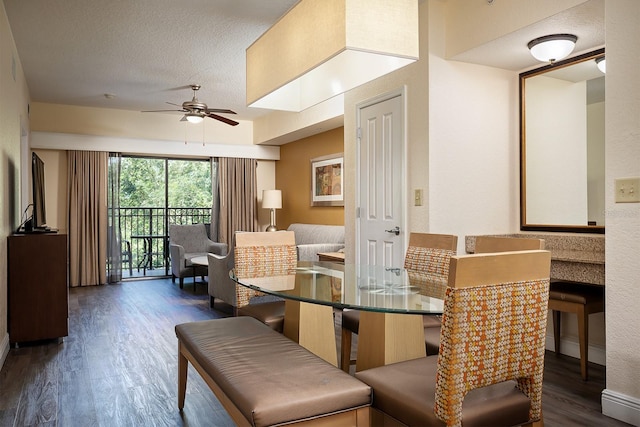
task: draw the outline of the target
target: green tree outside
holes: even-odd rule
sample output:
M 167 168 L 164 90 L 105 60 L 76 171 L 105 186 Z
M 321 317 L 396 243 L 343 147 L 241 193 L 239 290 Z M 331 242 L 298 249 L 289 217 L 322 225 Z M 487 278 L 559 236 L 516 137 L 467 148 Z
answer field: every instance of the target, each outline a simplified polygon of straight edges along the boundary
M 165 165 L 168 165 L 168 208 L 179 208 L 210 207 L 212 203 L 211 176 L 211 169 L 209 161 L 203 160 L 169 160 L 153 158 L 125 157 L 121 161 L 120 188 L 120 207 L 136 208 L 141 207 L 165 207 Z

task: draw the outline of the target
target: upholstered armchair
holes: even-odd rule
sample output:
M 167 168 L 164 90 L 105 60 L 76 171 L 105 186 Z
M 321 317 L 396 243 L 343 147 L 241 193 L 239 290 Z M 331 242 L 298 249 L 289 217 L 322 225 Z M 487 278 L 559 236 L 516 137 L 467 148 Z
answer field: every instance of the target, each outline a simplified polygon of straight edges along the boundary
M 233 310 L 233 316 L 237 315 L 237 298 L 236 285 L 235 281 L 231 279 L 229 274 L 234 266 L 234 253 L 232 248 L 224 255 L 208 254 L 208 291 L 210 298 L 210 307 L 214 308 L 214 302 L 216 298 L 223 301 L 231 306 Z
M 242 315 L 254 317 L 277 331 L 282 332 L 284 315 L 284 301 L 278 298 L 260 293 L 240 285 L 230 278 L 229 272 L 233 269 L 238 277 L 259 277 L 282 274 L 293 270 L 296 265 L 295 233 L 291 231 L 281 231 L 277 232 L 236 232 L 233 246 L 225 256 L 208 254 L 210 304 L 212 308 L 215 298 L 220 299 L 232 306 L 234 315 Z
M 169 245 L 171 261 L 172 281 L 175 282 L 175 278 L 179 279 L 180 288 L 183 288 L 184 281 L 184 277 L 194 277 L 194 285 L 196 276 L 204 276 L 208 274 L 207 266 L 196 266 L 191 263 L 191 259 L 198 256 L 205 256 L 209 253 L 221 255 L 226 255 L 228 250 L 227 244 L 214 242 L 208 238 L 204 224 L 183 225 L 171 224 L 169 227 Z

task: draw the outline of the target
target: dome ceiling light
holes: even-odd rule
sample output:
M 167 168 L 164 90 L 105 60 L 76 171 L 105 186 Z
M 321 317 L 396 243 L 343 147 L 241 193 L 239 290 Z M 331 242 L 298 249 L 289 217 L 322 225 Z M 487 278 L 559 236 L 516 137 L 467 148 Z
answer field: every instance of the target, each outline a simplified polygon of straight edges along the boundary
M 594 59 L 598 68 L 602 73 L 606 73 L 606 60 L 604 56 L 602 57 Z
M 570 55 L 574 48 L 577 40 L 577 36 L 569 34 L 554 34 L 540 37 L 530 41 L 527 45 L 533 57 L 542 62 L 548 62 L 553 63 L 563 59 Z

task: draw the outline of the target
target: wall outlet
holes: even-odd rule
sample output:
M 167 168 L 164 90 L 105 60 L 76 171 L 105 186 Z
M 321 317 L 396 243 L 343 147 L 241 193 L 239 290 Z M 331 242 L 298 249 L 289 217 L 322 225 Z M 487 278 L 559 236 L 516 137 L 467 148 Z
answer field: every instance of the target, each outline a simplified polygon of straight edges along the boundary
M 615 203 L 640 203 L 640 177 L 635 177 L 633 178 L 621 178 L 615 180 Z
M 422 206 L 423 202 L 423 190 L 421 189 L 415 189 L 414 192 L 414 205 L 417 206 Z

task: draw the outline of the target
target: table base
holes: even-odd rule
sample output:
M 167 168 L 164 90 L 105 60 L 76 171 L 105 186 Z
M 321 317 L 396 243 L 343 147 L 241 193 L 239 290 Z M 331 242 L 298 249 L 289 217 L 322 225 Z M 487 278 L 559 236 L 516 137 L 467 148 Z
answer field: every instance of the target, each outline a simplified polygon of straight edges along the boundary
M 361 310 L 358 335 L 358 345 L 356 367 L 356 371 L 360 371 L 389 364 L 422 357 L 426 357 L 423 320 L 421 315 L 413 315 L 398 313 L 386 313 L 366 311 Z
M 283 333 L 286 337 L 296 342 L 321 358 L 337 367 L 338 365 L 333 308 L 329 306 L 308 303 L 290 300 L 285 300 L 285 306 L 284 329 Z

